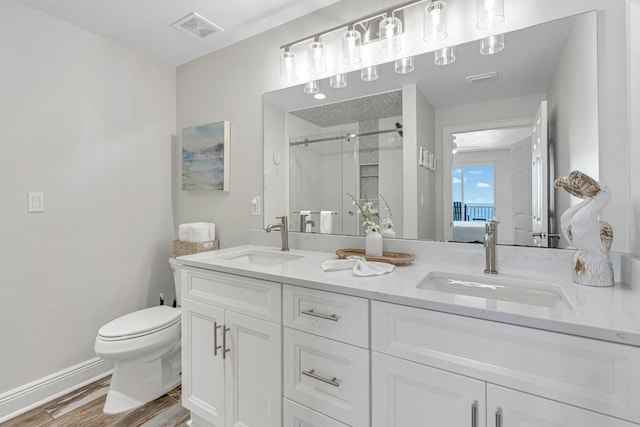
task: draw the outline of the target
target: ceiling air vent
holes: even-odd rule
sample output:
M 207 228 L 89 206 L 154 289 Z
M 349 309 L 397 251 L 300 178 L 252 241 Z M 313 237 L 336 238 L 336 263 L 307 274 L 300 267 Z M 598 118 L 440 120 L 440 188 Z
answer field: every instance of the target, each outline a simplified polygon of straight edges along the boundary
M 199 40 L 201 40 L 212 34 L 224 31 L 221 27 L 218 26 L 194 12 L 184 17 L 172 24 L 172 27 L 186 34 Z
M 480 74 L 471 76 L 467 76 L 466 79 L 471 83 L 475 84 L 479 83 L 483 83 L 492 81 L 497 80 L 498 76 L 497 72 L 490 72 L 488 73 Z

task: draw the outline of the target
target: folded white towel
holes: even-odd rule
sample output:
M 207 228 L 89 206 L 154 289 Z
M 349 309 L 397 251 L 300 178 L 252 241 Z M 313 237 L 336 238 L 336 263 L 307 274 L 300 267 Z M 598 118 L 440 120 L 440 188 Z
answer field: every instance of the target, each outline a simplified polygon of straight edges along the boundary
M 306 223 L 306 221 L 311 220 L 311 211 L 309 210 L 301 210 L 300 213 L 300 217 L 304 219 L 305 223 L 304 224 L 305 229 L 300 231 L 309 232 L 313 231 L 312 230 L 312 226 L 310 223 Z
M 380 262 L 369 262 L 364 257 L 356 256 L 349 256 L 345 259 L 333 260 L 329 260 L 322 263 L 322 267 L 323 271 L 332 271 L 337 270 L 352 269 L 354 274 L 361 276 L 381 275 L 393 271 L 395 267 L 395 265 Z
M 327 234 L 333 233 L 332 232 L 332 226 L 333 212 L 331 211 L 321 211 L 320 214 L 320 233 Z
M 215 239 L 215 224 L 206 222 L 198 222 L 190 224 L 188 232 L 188 241 L 191 242 L 200 243 L 210 241 Z
M 189 232 L 190 224 L 188 223 L 186 224 L 180 224 L 179 226 L 178 235 L 178 239 L 182 241 L 188 241 L 189 237 Z

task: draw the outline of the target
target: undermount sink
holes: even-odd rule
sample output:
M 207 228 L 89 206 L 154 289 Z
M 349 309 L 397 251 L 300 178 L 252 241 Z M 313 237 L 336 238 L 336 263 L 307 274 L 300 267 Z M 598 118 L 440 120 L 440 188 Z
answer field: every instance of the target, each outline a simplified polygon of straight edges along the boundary
M 280 265 L 303 257 L 302 256 L 290 254 L 283 252 L 274 252 L 250 249 L 221 256 L 219 258 L 231 261 L 245 263 L 260 266 L 271 266 Z
M 517 303 L 550 308 L 574 309 L 558 285 L 548 282 L 517 279 L 511 277 L 472 275 L 436 271 L 428 274 L 416 287 L 422 289 L 434 291 Z

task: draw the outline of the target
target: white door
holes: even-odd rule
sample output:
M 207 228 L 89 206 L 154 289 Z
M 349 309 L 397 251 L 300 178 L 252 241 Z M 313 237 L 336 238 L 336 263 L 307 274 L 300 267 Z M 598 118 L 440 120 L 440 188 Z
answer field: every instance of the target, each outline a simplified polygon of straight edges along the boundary
M 383 354 L 372 352 L 372 427 L 442 426 L 451 427 L 485 427 L 485 383 L 480 381 Z
M 281 366 L 282 348 L 282 326 L 233 312 L 226 311 L 225 316 L 226 329 L 224 343 L 229 351 L 225 353 L 226 393 L 227 397 L 226 410 L 226 427 L 282 427 L 282 370 Z
M 487 384 L 487 427 L 632 427 L 637 425 L 583 409 L 534 396 L 490 384 Z
M 221 350 L 222 346 L 222 332 L 224 321 L 224 310 L 183 298 L 182 308 L 182 405 L 214 426 L 224 426 L 225 414 L 224 368 Z
M 548 190 L 549 186 L 548 169 L 547 115 L 547 100 L 541 102 L 533 122 L 532 135 L 532 216 L 532 233 L 534 245 L 537 246 L 548 247 Z
M 513 210 L 513 218 L 512 222 L 514 229 L 514 244 L 522 246 L 531 246 L 533 243 L 532 232 L 532 141 L 528 139 L 511 146 L 511 180 L 514 191 L 512 200 Z

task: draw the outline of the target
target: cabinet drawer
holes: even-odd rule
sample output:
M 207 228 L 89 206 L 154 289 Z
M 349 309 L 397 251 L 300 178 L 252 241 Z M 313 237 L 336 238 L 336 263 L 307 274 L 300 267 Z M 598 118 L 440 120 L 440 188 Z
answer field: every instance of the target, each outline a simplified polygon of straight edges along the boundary
M 188 267 L 180 267 L 182 297 L 223 308 L 275 323 L 281 324 L 281 284 L 242 276 Z
M 330 338 L 365 348 L 369 348 L 369 303 L 367 299 L 288 285 L 284 285 L 283 292 L 283 324 L 288 327 Z
M 484 320 L 379 302 L 373 302 L 372 307 L 372 348 L 377 351 L 480 379 L 493 383 L 636 422 L 640 421 L 640 370 L 640 348 Z
M 290 399 L 354 427 L 369 426 L 369 351 L 361 348 L 284 327 L 284 395 Z
M 317 412 L 284 398 L 284 420 L 283 427 L 349 427 L 346 425 Z

